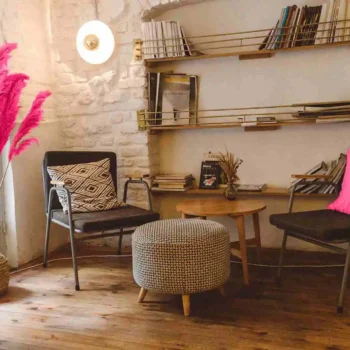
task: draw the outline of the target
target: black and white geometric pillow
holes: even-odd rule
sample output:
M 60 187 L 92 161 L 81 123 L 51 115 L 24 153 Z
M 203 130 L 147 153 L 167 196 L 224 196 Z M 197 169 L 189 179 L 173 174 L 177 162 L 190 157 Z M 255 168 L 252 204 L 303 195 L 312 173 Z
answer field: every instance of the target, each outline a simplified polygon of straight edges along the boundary
M 87 212 L 103 211 L 117 208 L 126 205 L 123 201 L 118 201 L 114 185 L 110 171 L 110 159 L 107 158 L 97 162 L 58 166 L 49 166 L 47 170 L 52 180 L 65 182 L 65 187 L 70 191 L 71 195 L 72 213 Z M 63 191 L 58 191 L 59 200 L 65 213 L 68 213 L 68 201 Z

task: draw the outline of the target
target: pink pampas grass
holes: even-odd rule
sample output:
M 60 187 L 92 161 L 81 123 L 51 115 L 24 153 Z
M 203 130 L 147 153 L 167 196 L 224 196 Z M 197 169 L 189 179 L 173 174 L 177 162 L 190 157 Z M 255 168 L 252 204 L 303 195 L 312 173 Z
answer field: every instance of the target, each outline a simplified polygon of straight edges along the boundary
M 15 43 L 7 43 L 0 47 L 0 67 L 3 68 L 7 68 L 8 61 L 10 57 L 11 52 L 17 48 L 17 44 Z
M 9 153 L 9 162 L 14 158 L 12 157 L 19 155 L 33 143 L 37 143 L 38 145 L 38 141 L 35 137 L 24 139 L 33 129 L 37 127 L 42 119 L 43 115 L 42 105 L 45 101 L 51 94 L 51 92 L 47 91 L 44 92 L 40 92 L 35 99 L 30 110 L 28 114 L 22 122 L 13 140 Z
M 19 101 L 23 90 L 29 77 L 25 74 L 20 73 L 9 75 L 7 67 L 11 52 L 17 48 L 17 44 L 4 44 L 0 49 L 0 155 L 12 133 L 16 123 L 16 119 L 20 108 Z M 0 180 L 0 190 L 2 186 L 10 163 L 14 157 L 20 154 L 32 144 L 38 142 L 37 138 L 31 137 L 25 138 L 33 129 L 37 127 L 42 119 L 43 115 L 42 105 L 51 94 L 49 91 L 39 93 L 35 99 L 29 112 L 22 122 L 15 136 L 11 145 L 8 157 L 8 163 L 5 169 L 3 176 Z
M 2 90 L 0 96 L 0 153 L 1 153 L 9 138 L 12 132 L 15 125 L 16 119 L 18 113 L 20 108 L 19 103 L 21 93 L 26 84 L 26 80 L 30 78 L 24 74 L 14 74 L 6 77 L 2 83 Z

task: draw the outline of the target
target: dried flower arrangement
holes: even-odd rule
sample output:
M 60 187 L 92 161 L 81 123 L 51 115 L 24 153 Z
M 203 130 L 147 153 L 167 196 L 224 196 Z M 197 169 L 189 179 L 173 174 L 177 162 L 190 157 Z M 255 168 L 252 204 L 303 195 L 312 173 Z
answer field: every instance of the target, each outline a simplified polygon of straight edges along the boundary
M 244 161 L 237 157 L 235 157 L 230 151 L 229 153 L 227 149 L 225 153 L 219 152 L 214 156 L 218 159 L 218 162 L 220 166 L 224 172 L 228 182 L 232 184 L 239 180 L 237 173 L 239 167 L 242 163 Z
M 17 44 L 6 43 L 0 47 L 0 154 L 1 154 L 11 135 L 15 127 L 16 121 L 20 108 L 19 101 L 23 90 L 29 77 L 25 74 L 19 73 L 9 74 L 8 65 L 9 58 L 12 51 L 17 48 Z M 34 100 L 30 110 L 25 118 L 24 118 L 12 140 L 8 156 L 8 162 L 3 175 L 0 179 L 0 191 L 3 184 L 6 173 L 10 164 L 14 157 L 19 155 L 33 143 L 39 143 L 35 137 L 27 137 L 29 133 L 39 125 L 43 117 L 43 113 L 42 106 L 45 101 L 51 94 L 49 91 L 43 91 L 38 94 Z

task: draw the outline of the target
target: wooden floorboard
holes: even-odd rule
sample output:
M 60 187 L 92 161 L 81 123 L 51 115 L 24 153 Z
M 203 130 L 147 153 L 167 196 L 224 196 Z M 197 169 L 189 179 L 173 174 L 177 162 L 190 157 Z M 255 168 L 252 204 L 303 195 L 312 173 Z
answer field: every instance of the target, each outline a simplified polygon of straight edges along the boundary
M 281 287 L 274 283 L 276 268 L 250 267 L 251 286 L 242 286 L 242 271 L 240 265 L 232 264 L 231 278 L 226 286 L 226 298 L 222 298 L 218 290 L 194 295 L 191 300 L 191 317 L 184 318 L 181 297 L 148 292 L 144 304 L 137 304 L 139 288 L 132 279 L 132 258 L 105 259 L 99 258 L 80 260 L 80 277 L 82 290 L 78 293 L 74 289 L 73 274 L 70 261 L 50 263 L 47 269 L 39 267 L 12 276 L 9 293 L 0 299 L 0 349 L 178 349 L 293 350 L 311 349 L 336 350 L 350 349 L 350 296 L 346 301 L 344 314 L 338 316 L 335 312 L 342 272 L 342 268 L 312 269 L 284 269 L 283 274 L 284 279 Z M 343 256 L 289 252 L 286 257 L 287 263 L 339 263 Z M 276 263 L 277 255 L 265 250 L 263 254 L 263 263 Z M 81 254 L 110 253 L 105 250 L 94 250 L 78 249 Z M 65 256 L 70 252 L 66 248 L 53 256 Z M 254 260 L 254 251 L 250 250 L 250 261 Z

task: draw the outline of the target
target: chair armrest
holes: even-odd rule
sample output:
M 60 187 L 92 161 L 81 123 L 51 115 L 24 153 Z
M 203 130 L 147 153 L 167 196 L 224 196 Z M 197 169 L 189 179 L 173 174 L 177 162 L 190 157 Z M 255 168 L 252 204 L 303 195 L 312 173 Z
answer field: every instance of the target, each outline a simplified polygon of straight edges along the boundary
M 320 175 L 314 174 L 316 175 L 297 174 L 293 174 L 292 177 L 292 178 L 299 179 L 322 179 L 329 180 L 333 177 L 330 175 Z
M 68 212 L 69 218 L 71 221 L 72 214 L 71 199 L 71 195 L 69 189 L 67 189 L 64 185 L 66 184 L 63 182 L 51 181 L 50 183 L 56 186 L 52 187 L 51 188 L 49 194 L 48 206 L 47 210 L 47 214 L 51 217 L 52 213 L 52 208 L 53 192 L 60 192 L 58 191 L 64 192 L 67 198 L 68 208 Z M 53 183 L 56 182 L 57 182 L 57 184 Z
M 50 185 L 51 184 L 55 186 L 64 186 L 67 184 L 63 181 L 50 181 Z
M 142 179 L 147 178 L 151 177 L 147 174 L 143 174 L 143 175 L 135 173 L 136 174 L 129 174 L 124 176 L 127 178 L 129 178 L 129 180 L 144 180 Z
M 152 211 L 151 193 L 150 190 L 148 183 L 142 178 L 146 177 L 150 177 L 148 175 L 144 175 L 140 177 L 141 176 L 137 175 L 138 176 L 137 178 L 129 177 L 129 180 L 127 180 L 124 186 L 124 192 L 123 199 L 124 203 L 127 203 L 127 198 L 128 188 L 129 184 L 142 184 L 146 188 L 147 194 L 148 205 L 148 209 Z

